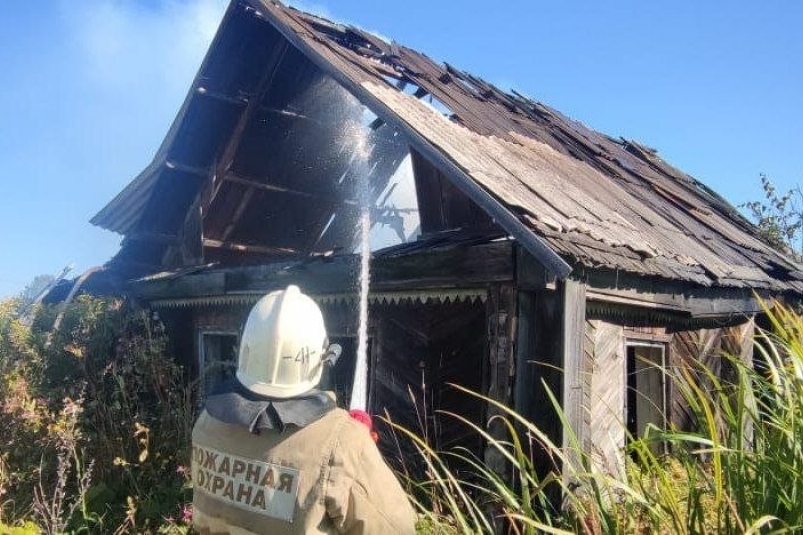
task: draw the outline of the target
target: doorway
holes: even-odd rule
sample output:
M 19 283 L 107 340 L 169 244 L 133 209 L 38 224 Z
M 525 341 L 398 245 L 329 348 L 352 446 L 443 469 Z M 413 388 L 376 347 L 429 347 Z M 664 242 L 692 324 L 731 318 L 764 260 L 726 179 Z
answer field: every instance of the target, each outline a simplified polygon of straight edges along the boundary
M 625 411 L 628 435 L 636 439 L 644 437 L 650 429 L 666 430 L 667 421 L 667 386 L 665 370 L 666 366 L 666 344 L 626 342 L 627 362 L 627 394 L 625 400 Z M 650 446 L 654 454 L 666 453 L 666 443 L 656 442 Z

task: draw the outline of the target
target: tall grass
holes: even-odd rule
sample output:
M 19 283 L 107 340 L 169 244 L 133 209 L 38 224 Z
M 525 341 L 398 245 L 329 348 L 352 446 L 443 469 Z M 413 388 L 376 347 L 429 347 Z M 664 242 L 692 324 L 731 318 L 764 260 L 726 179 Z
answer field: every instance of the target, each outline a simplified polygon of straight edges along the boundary
M 724 373 L 716 375 L 700 362 L 690 362 L 681 368 L 665 371 L 691 409 L 697 427 L 692 431 L 648 429 L 643 437 L 630 437 L 624 455 L 627 465 L 623 474 L 611 475 L 577 442 L 553 394 L 551 406 L 567 434 L 569 448 L 561 447 L 519 414 L 503 404 L 456 386 L 467 396 L 478 397 L 494 408 L 507 433 L 503 439 L 490 435 L 486 428 L 457 415 L 445 413 L 484 438 L 492 452 L 506 461 L 506 478 L 496 474 L 482 459 L 464 449 L 437 452 L 415 433 L 394 425 L 398 435 L 414 446 L 426 475 L 408 480 L 410 495 L 421 514 L 420 532 L 429 533 L 685 533 L 791 533 L 803 530 L 803 317 L 787 307 L 777 306 L 765 310 L 773 329 L 756 333 L 754 365 L 729 355 L 722 355 Z M 535 471 L 534 452 L 551 460 L 552 469 L 540 475 Z M 669 454 L 657 453 L 656 442 L 667 443 Z

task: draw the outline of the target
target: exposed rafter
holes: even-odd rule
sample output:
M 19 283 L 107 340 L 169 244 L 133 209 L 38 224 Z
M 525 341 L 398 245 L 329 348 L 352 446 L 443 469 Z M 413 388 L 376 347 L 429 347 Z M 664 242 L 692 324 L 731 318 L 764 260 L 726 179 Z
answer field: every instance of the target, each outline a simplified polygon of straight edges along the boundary
M 251 188 L 271 192 L 283 193 L 291 195 L 309 198 L 324 198 L 319 195 L 308 192 L 297 190 L 275 185 L 249 178 L 245 178 L 228 172 L 224 178 L 227 181 Z M 359 205 L 358 201 L 354 199 L 338 199 L 337 203 L 347 204 L 355 206 Z M 325 197 L 330 199 L 332 197 Z
M 203 178 L 207 177 L 209 173 L 209 168 L 188 165 L 174 160 L 167 160 L 164 166 L 168 169 L 185 173 L 197 176 Z
M 250 95 L 243 94 L 236 96 L 229 95 L 221 92 L 211 91 L 200 85 L 196 90 L 199 95 L 222 102 L 229 103 L 238 106 L 247 106 L 252 99 Z
M 172 243 L 179 239 L 178 234 L 174 233 L 150 231 L 136 231 L 138 232 L 129 233 L 126 237 L 127 240 L 142 241 L 147 241 L 165 243 Z
M 247 126 L 271 85 L 289 47 L 287 40 L 283 40 L 274 49 L 267 67 L 252 98 L 248 99 L 248 104 L 242 111 L 227 143 L 214 169 L 214 174 L 210 176 L 210 183 L 202 194 L 201 210 L 204 216 L 207 212 L 209 207 L 218 193 L 223 182 L 221 178 L 228 172 L 233 162 Z
M 299 252 L 293 248 L 271 247 L 248 244 L 244 244 L 207 238 L 203 238 L 203 243 L 204 247 L 224 249 L 241 252 L 250 253 L 276 255 L 293 255 Z
M 480 206 L 505 229 L 525 246 L 547 269 L 556 279 L 565 279 L 572 270 L 570 265 L 545 243 L 543 239 L 535 234 L 495 196 L 477 182 L 449 156 L 440 151 L 432 142 L 403 119 L 396 115 L 389 105 L 375 95 L 362 83 L 337 67 L 332 61 L 334 54 L 314 46 L 291 26 L 290 19 L 282 16 L 282 8 L 263 0 L 252 0 L 256 6 L 261 7 L 260 12 L 290 43 L 304 54 L 326 74 L 331 76 L 379 117 L 405 135 L 412 146 L 437 167 L 449 178 L 470 198 Z
M 237 207 L 230 220 L 223 232 L 221 238 L 225 242 L 229 238 L 241 219 L 255 192 L 253 186 L 246 189 L 241 197 Z

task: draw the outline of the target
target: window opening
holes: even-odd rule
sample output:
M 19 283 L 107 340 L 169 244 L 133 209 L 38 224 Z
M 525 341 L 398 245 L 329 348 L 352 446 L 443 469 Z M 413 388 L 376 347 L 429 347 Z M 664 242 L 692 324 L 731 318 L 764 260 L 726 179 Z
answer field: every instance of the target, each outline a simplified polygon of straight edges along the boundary
M 238 333 L 226 331 L 200 331 L 199 336 L 199 352 L 200 400 L 204 399 L 222 383 L 235 376 L 237 363 Z

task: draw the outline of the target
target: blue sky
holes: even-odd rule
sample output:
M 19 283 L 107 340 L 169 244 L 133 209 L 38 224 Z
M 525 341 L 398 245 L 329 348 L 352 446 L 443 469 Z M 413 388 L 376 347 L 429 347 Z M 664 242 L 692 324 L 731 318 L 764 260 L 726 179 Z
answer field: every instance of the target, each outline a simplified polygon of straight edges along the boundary
M 664 158 L 714 188 L 735 204 L 761 197 L 759 174 L 767 173 L 781 190 L 803 183 L 803 2 L 793 0 L 678 2 L 558 0 L 520 0 L 504 2 L 318 0 L 293 3 L 302 8 L 376 32 L 479 75 L 505 89 L 515 88 L 604 133 L 636 139 L 657 149 Z M 0 214 L 4 251 L 0 267 L 0 297 L 14 294 L 37 274 L 57 272 L 68 263 L 75 263 L 75 274 L 109 259 L 118 248 L 120 236 L 91 226 L 87 221 L 148 164 L 177 111 L 226 6 L 225 0 L 97 0 L 37 2 L 6 0 L 0 3 L 0 182 L 3 187 Z

